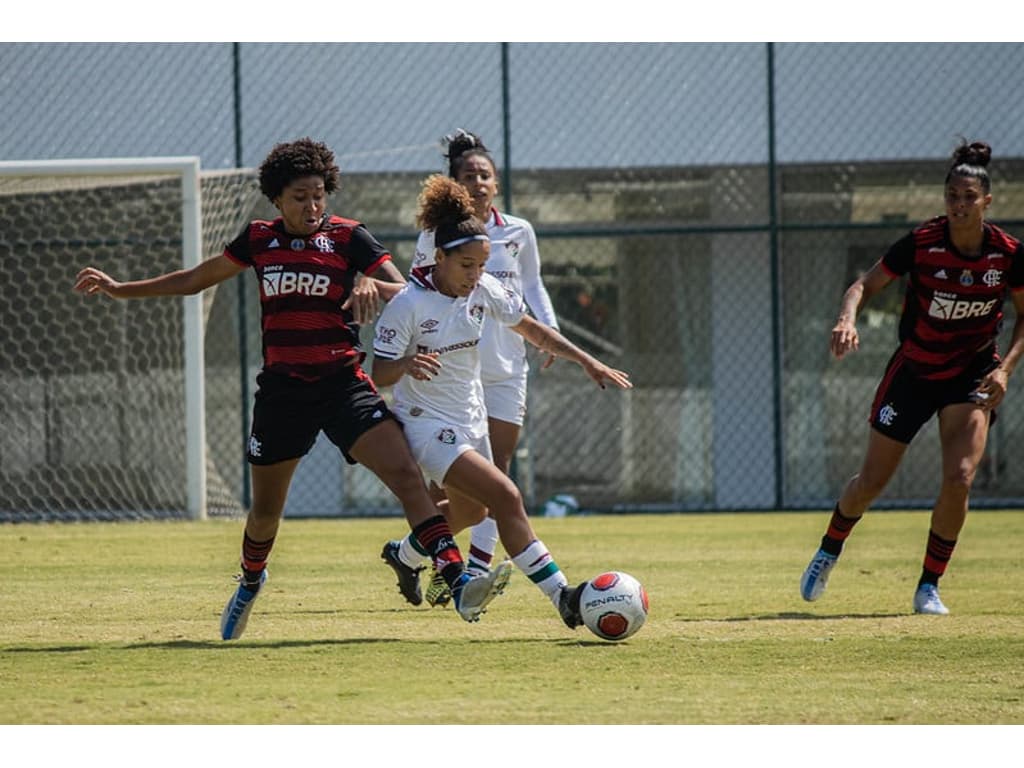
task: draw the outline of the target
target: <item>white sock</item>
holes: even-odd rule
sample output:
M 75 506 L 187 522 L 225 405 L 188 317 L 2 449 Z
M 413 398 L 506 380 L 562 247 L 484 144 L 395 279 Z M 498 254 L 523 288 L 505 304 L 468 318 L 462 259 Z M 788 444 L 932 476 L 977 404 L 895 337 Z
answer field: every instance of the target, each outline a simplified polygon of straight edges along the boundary
M 538 539 L 532 542 L 521 552 L 512 558 L 513 563 L 558 607 L 558 599 L 562 587 L 568 585 L 567 579 L 543 543 Z
M 470 535 L 470 546 L 467 561 L 467 569 L 476 572 L 485 572 L 489 570 L 496 550 L 499 537 L 496 521 L 488 515 L 484 520 L 472 527 Z
M 406 565 L 412 568 L 417 568 L 424 565 L 428 562 L 429 558 L 413 541 L 411 533 L 401 540 L 398 552 L 399 559 Z

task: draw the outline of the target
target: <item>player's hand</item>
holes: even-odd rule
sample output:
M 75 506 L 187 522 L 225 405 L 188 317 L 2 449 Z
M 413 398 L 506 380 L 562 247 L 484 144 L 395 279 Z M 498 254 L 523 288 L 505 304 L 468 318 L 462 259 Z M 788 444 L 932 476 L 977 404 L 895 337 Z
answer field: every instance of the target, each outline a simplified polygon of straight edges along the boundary
M 549 354 L 545 361 L 541 366 L 541 370 L 544 370 L 548 368 L 557 360 L 557 356 L 553 354 Z
M 381 300 L 375 280 L 364 275 L 359 275 L 349 296 L 342 305 L 342 310 L 352 310 L 354 321 L 360 325 L 371 323 L 375 320 L 380 310 Z
M 629 374 L 623 371 L 611 368 L 598 361 L 583 366 L 585 371 L 602 389 L 606 389 L 606 381 L 611 383 L 622 389 L 630 389 L 634 387 L 629 379 Z
M 972 394 L 972 400 L 978 404 L 983 410 L 989 411 L 993 410 L 1000 404 L 1004 397 L 1007 389 L 1008 379 L 1007 373 L 1002 368 L 996 368 L 984 377 L 981 383 Z
M 406 364 L 405 368 L 406 374 L 417 380 L 428 381 L 437 375 L 441 369 L 441 364 L 437 353 L 418 353 L 406 359 Z
M 90 295 L 100 292 L 117 299 L 117 292 L 122 284 L 101 271 L 90 266 L 81 270 L 76 277 L 73 287 L 74 292 Z
M 854 322 L 844 319 L 840 319 L 832 329 L 830 343 L 830 349 L 833 355 L 838 359 L 842 359 L 848 352 L 857 350 L 859 347 L 859 336 Z

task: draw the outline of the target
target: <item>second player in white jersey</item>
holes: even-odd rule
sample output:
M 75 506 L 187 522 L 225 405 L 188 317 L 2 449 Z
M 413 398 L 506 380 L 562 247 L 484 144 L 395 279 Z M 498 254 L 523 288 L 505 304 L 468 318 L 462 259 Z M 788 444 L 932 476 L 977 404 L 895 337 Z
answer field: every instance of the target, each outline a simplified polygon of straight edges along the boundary
M 485 224 L 491 248 L 486 268 L 487 273 L 498 280 L 504 288 L 519 296 L 538 321 L 557 330 L 558 324 L 550 297 L 541 279 L 536 235 L 531 224 L 524 219 L 502 213 L 492 207 Z M 481 341 L 481 380 L 486 388 L 488 384 L 514 379 L 521 380 L 525 390 L 528 367 L 526 344 L 520 335 L 510 331 L 502 324 L 485 324 L 484 336 Z M 413 279 L 434 264 L 435 243 L 433 231 L 424 231 L 419 234 L 410 275 Z M 523 423 L 520 415 L 516 423 Z

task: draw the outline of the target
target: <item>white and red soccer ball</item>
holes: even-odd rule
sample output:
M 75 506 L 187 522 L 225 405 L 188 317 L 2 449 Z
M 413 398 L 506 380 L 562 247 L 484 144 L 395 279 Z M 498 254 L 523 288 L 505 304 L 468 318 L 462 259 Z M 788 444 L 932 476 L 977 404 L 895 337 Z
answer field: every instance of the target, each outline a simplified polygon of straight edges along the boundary
M 621 641 L 635 634 L 645 623 L 649 608 L 649 601 L 645 588 L 635 577 L 621 571 L 609 571 L 595 577 L 585 584 L 582 590 L 579 609 L 585 625 L 592 633 L 605 640 Z

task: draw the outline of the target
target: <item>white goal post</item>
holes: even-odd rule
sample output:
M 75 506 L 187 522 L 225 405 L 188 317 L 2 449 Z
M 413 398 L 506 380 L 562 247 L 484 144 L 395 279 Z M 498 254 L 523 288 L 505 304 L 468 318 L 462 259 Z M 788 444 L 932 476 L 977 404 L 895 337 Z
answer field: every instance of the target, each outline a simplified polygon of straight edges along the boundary
M 0 195 L 13 195 L 9 190 L 13 177 L 36 178 L 42 187 L 58 178 L 73 184 L 76 177 L 115 177 L 180 176 L 181 194 L 180 213 L 181 267 L 190 268 L 200 263 L 203 257 L 201 193 L 200 188 L 200 161 L 198 157 L 151 157 L 146 158 L 80 159 L 0 162 Z M 187 517 L 204 520 L 207 516 L 207 498 L 204 373 L 204 321 L 202 296 L 196 295 L 183 298 L 185 446 L 186 505 Z M 20 189 L 16 194 L 27 199 L 32 192 L 30 184 L 27 192 Z M 7 246 L 11 251 L 12 264 L 19 255 L 16 247 Z M 9 504 L 10 500 L 0 498 L 0 504 Z M 70 293 L 71 284 L 62 286 Z

